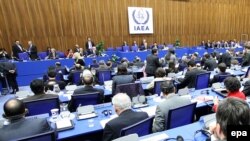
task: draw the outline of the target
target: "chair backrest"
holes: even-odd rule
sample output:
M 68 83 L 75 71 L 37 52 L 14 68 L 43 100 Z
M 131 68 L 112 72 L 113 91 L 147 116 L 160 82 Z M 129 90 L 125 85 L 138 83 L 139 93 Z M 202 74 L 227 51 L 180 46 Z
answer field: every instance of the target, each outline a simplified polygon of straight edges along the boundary
M 127 127 L 123 128 L 120 133 L 120 136 L 123 136 L 131 134 L 136 133 L 139 135 L 137 136 L 142 136 L 147 135 L 151 133 L 152 133 L 152 126 L 154 118 L 154 116 L 153 116 L 151 117 L 150 117 L 139 122 Z
M 101 70 L 97 72 L 98 76 L 98 78 L 99 84 L 103 85 L 104 84 L 104 80 L 105 81 L 111 80 L 111 71 L 109 70 Z
M 39 52 L 38 55 L 40 59 L 45 59 L 47 55 L 47 53 L 45 52 Z
M 57 53 L 60 59 L 61 58 L 65 58 L 66 57 L 64 52 L 57 51 Z
M 51 115 L 51 114 L 50 110 L 55 108 L 59 109 L 59 100 L 56 96 L 55 98 L 50 98 L 34 100 L 25 102 L 24 103 L 26 107 L 29 111 L 27 115 L 28 116 L 37 115 L 41 114 L 48 113 Z
M 196 75 L 195 88 L 197 90 L 207 88 L 209 87 L 210 76 L 210 72 L 206 73 L 204 73 L 198 74 Z
M 247 78 L 250 74 L 249 75 L 250 69 L 250 68 L 249 66 L 245 75 L 245 78 Z
M 127 52 L 130 51 L 130 47 L 128 46 L 122 46 L 122 48 L 123 52 Z
M 165 82 L 163 81 L 155 81 L 154 84 L 153 94 L 158 94 L 159 97 L 161 93 L 161 89 L 160 86 L 162 82 Z
M 29 60 L 29 56 L 28 53 L 24 52 L 22 53 L 18 53 L 19 59 L 24 60 Z
M 233 76 L 230 74 L 228 75 L 219 75 L 218 78 L 218 82 L 222 82 L 228 77 Z
M 144 91 L 142 87 L 141 83 L 129 83 L 125 84 L 117 85 L 116 92 L 117 93 L 127 93 L 128 96 L 132 99 L 132 98 L 137 96 L 140 95 L 144 95 Z
M 56 139 L 55 132 L 53 131 L 49 131 L 44 133 L 39 134 L 26 137 L 24 137 L 16 140 L 19 141 L 56 141 Z
M 132 46 L 131 49 L 133 52 L 137 52 L 138 51 L 138 47 L 136 46 Z
M 63 78 L 63 74 L 61 73 L 57 73 L 56 76 L 56 80 L 59 81 L 63 81 L 64 79 Z
M 194 118 L 195 110 L 196 106 L 196 102 L 185 106 L 184 106 L 174 109 L 170 109 L 168 113 L 167 119 L 165 119 L 166 126 L 165 128 L 166 130 L 181 126 L 189 124 L 193 122 Z
M 122 47 L 116 47 L 116 51 L 122 51 Z
M 75 85 L 76 83 L 76 85 L 80 83 L 81 79 L 80 78 L 80 74 L 83 72 L 80 72 L 76 71 L 78 72 L 73 72 L 73 80 L 72 80 Z
M 92 93 L 88 93 L 82 94 L 72 95 L 71 98 L 72 96 L 71 100 L 72 104 L 71 102 L 71 106 L 74 112 L 76 109 L 79 105 L 83 106 L 88 105 L 93 105 L 100 104 L 101 102 L 99 97 L 100 93 L 98 92 L 94 92 Z

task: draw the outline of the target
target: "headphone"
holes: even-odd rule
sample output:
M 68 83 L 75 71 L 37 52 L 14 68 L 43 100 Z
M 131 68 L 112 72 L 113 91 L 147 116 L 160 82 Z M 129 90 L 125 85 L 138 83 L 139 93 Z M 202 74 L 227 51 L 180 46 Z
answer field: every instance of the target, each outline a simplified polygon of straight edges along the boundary
M 169 138 L 164 140 L 164 141 L 173 140 L 180 141 L 184 141 L 184 138 L 181 136 L 179 135 L 175 138 Z
M 202 134 L 208 137 L 205 141 L 211 141 L 211 136 L 212 134 L 206 130 L 202 129 L 198 130 L 194 133 L 194 138 L 196 141 L 195 137 L 197 134 L 201 132 Z
M 18 115 L 12 116 L 7 116 L 4 112 L 2 115 L 4 118 L 9 119 L 18 119 L 29 113 L 28 109 L 25 108 L 25 109 L 24 113 Z
M 105 116 L 112 115 L 112 110 L 104 110 L 103 109 L 102 114 L 104 114 Z

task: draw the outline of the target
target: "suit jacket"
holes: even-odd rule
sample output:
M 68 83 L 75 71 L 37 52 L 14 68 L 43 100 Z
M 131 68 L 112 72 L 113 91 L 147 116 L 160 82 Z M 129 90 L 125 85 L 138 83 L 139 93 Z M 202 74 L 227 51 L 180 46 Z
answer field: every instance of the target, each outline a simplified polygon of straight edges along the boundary
M 54 86 L 55 85 L 51 85 L 48 83 L 53 83 L 54 81 L 54 83 L 59 85 L 60 90 L 64 90 L 66 85 L 67 84 L 63 81 L 47 80 L 49 81 L 45 82 L 44 87 L 45 85 L 46 89 L 53 90 Z
M 59 98 L 58 95 L 50 94 L 40 94 L 36 95 L 30 96 L 22 100 L 25 102 L 36 100 L 44 99 L 51 98 Z
M 206 71 L 198 69 L 199 68 L 195 68 L 190 71 L 187 71 L 183 80 L 180 84 L 177 85 L 178 89 L 184 88 L 184 87 L 188 86 L 188 88 L 194 88 L 195 86 L 196 79 L 196 75 L 203 73 L 207 72 Z
M 152 131 L 154 132 L 158 132 L 166 130 L 166 128 L 165 128 L 167 123 L 164 121 L 167 121 L 168 114 L 170 109 L 173 109 L 181 107 L 186 105 L 191 104 L 191 100 L 188 97 L 184 96 L 179 96 L 175 94 L 170 94 L 164 98 L 166 98 L 166 100 L 162 102 L 157 106 L 156 111 L 155 117 L 153 125 L 153 127 Z
M 98 102 L 99 104 L 104 102 L 104 90 L 96 88 L 95 88 L 92 86 L 83 86 L 85 87 L 78 88 L 74 91 L 73 95 L 86 94 L 95 92 L 99 92 L 99 97 Z M 71 111 L 75 111 L 76 109 L 73 108 L 71 100 L 68 105 L 69 110 Z
M 6 125 L 1 128 L 0 129 L 0 141 L 5 141 L 14 140 L 20 138 L 25 137 L 42 133 L 46 132 L 51 130 L 51 129 L 46 119 L 38 118 L 34 118 L 28 119 L 23 118 L 19 119 L 10 123 L 9 125 Z
M 73 83 L 73 81 L 74 73 L 78 72 L 82 73 L 83 70 L 81 69 L 79 70 L 71 70 L 68 76 L 69 83 Z
M 249 96 L 250 94 L 250 80 L 249 80 L 245 82 L 243 91 L 242 92 L 247 96 Z
M 206 60 L 204 64 L 204 69 L 209 71 L 213 71 L 216 67 L 217 69 L 217 64 L 216 60 L 215 60 L 211 58 L 207 60 Z
M 161 67 L 161 64 L 160 64 L 158 56 L 156 56 L 152 54 L 150 55 L 148 55 L 146 59 L 147 61 L 146 67 L 145 70 L 147 74 L 155 75 L 155 72 L 158 67 Z
M 136 62 L 132 65 L 137 67 L 140 68 L 141 68 L 145 65 L 144 62 Z
M 248 53 L 244 55 L 243 58 L 242 67 L 249 66 L 250 64 L 250 53 Z
M 56 53 L 55 53 L 54 57 L 52 52 L 50 52 L 48 56 L 48 59 L 58 59 L 59 57 L 60 56 Z
M 221 63 L 225 63 L 227 67 L 230 67 L 231 66 L 231 62 L 232 56 L 227 52 L 223 54 L 222 55 L 220 58 L 219 62 Z
M 129 126 L 141 121 L 147 118 L 149 118 L 148 117 L 147 113 L 143 112 L 135 112 L 130 109 L 123 111 L 118 117 L 113 119 L 106 124 L 103 133 L 103 141 L 110 141 L 120 137 L 120 135 L 121 129 L 122 129 Z
M 218 82 L 219 80 L 219 76 L 222 75 L 229 75 L 231 73 L 225 72 L 221 72 L 215 75 L 214 76 L 210 83 L 212 85 L 214 83 Z
M 112 93 L 113 95 L 116 94 L 116 89 L 117 85 L 123 84 L 132 83 L 136 80 L 135 79 L 133 75 L 127 75 L 129 74 L 125 75 L 117 75 L 112 78 L 113 79 L 112 88 Z
M 20 45 L 22 49 L 22 51 L 17 44 L 14 44 L 12 47 L 13 57 L 16 57 L 18 60 L 19 58 L 18 52 L 19 53 L 25 52 L 24 51 L 22 47 L 22 45 Z
M 16 67 L 14 63 L 8 62 L 4 62 L 1 67 L 3 68 L 5 74 L 10 75 L 17 75 Z M 9 74 L 9 70 L 15 70 L 15 73 L 14 74 L 10 73 Z
M 86 50 L 89 50 L 89 47 L 88 40 L 85 44 Z M 94 42 L 92 41 L 91 40 L 92 47 L 95 46 Z
M 37 51 L 37 47 L 34 45 L 32 45 L 28 47 L 28 52 L 29 50 L 31 60 L 37 59 L 38 58 Z

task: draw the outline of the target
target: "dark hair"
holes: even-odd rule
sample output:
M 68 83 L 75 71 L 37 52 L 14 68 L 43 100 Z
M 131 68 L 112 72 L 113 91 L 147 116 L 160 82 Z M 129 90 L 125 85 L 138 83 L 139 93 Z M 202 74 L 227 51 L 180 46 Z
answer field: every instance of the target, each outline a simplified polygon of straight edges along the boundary
M 194 56 L 197 57 L 198 57 L 198 54 L 197 53 L 193 53 Z
M 241 88 L 241 84 L 239 80 L 235 77 L 227 77 L 224 81 L 225 88 L 229 91 L 232 92 L 240 91 L 238 90 Z
M 38 94 L 43 94 L 44 92 L 44 85 L 43 80 L 37 79 L 34 80 L 30 83 L 30 87 L 32 91 L 35 95 Z
M 218 67 L 221 72 L 225 72 L 227 67 L 225 63 L 220 63 L 218 66 Z
M 227 136 L 227 126 L 230 125 L 249 125 L 250 123 L 250 116 L 249 105 L 245 101 L 238 98 L 226 98 L 220 102 L 216 113 L 216 120 L 218 124 L 219 124 L 223 134 L 225 135 L 223 136 Z
M 155 71 L 155 76 L 158 77 L 164 77 L 166 75 L 166 71 L 162 68 L 157 68 L 156 73 Z
M 4 117 L 9 118 L 7 117 L 12 117 L 19 116 L 25 114 L 25 106 L 23 102 L 23 101 L 16 99 L 12 98 L 14 99 L 8 99 L 10 100 L 6 101 L 3 107 L 4 111 Z M 20 116 L 19 118 L 21 118 Z
M 85 63 L 83 59 L 78 59 L 76 62 L 76 64 L 80 64 L 81 66 L 85 66 Z
M 169 69 L 173 70 L 177 69 L 175 67 L 175 62 L 172 60 L 170 60 L 168 66 Z
M 171 54 L 175 54 L 175 50 L 171 48 L 169 50 L 170 55 Z
M 56 62 L 55 65 L 57 66 L 61 66 L 61 63 L 60 62 Z
M 94 81 L 93 82 L 93 77 L 89 76 L 84 76 L 82 79 L 84 84 L 87 85 L 92 85 Z
M 152 55 L 153 54 L 157 53 L 158 49 L 154 48 L 151 50 Z
M 190 60 L 187 64 L 188 66 L 189 68 L 189 66 L 194 67 L 196 64 L 194 60 Z
M 205 58 L 208 59 L 210 58 L 210 54 L 205 54 Z
M 112 62 L 111 61 L 107 61 L 106 65 L 110 67 L 112 64 Z
M 175 89 L 173 82 L 174 81 L 166 81 L 162 82 L 160 86 L 161 90 L 165 95 L 170 93 L 174 93 Z
M 127 74 L 127 67 L 123 64 L 122 64 L 118 66 L 118 70 L 117 74 L 120 75 Z
M 48 73 L 48 77 L 53 78 L 55 78 L 57 73 L 56 72 L 55 70 L 49 70 Z

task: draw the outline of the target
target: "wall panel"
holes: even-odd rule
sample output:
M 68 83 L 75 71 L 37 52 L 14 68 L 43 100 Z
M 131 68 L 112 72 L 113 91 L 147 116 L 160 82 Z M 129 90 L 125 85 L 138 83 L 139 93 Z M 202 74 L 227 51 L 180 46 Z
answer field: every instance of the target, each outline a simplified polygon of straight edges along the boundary
M 14 40 L 20 40 L 26 48 L 28 40 L 33 40 L 38 47 L 40 51 L 45 50 L 47 46 L 55 47 L 56 49 L 66 51 L 68 48 L 72 48 L 77 43 L 83 46 L 87 37 L 91 37 L 96 43 L 101 40 L 105 40 L 105 46 L 120 46 L 124 40 L 131 43 L 135 40 L 140 43 L 143 38 L 146 38 L 150 44 L 156 41 L 160 43 L 173 43 L 178 37 L 184 46 L 192 46 L 198 44 L 202 40 L 227 40 L 236 38 L 238 41 L 243 33 L 250 34 L 250 12 L 249 8 L 250 4 L 250 0 L 0 0 L 0 47 L 3 47 L 10 51 Z M 153 8 L 154 34 L 150 35 L 129 35 L 127 8 L 128 6 L 149 7 Z

